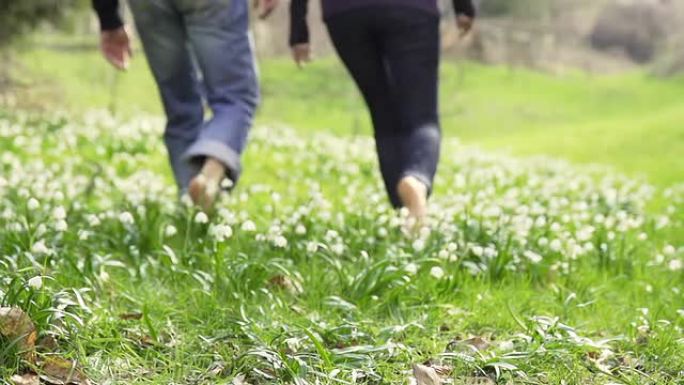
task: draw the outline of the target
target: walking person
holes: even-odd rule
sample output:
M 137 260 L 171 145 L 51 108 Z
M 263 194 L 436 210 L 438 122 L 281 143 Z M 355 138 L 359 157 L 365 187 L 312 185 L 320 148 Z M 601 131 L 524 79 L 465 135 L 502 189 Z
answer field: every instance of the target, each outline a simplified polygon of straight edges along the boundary
M 167 119 L 164 139 L 176 182 L 181 192 L 188 192 L 195 203 L 206 210 L 210 209 L 224 185 L 236 184 L 241 174 L 241 158 L 259 99 L 258 83 L 253 52 L 249 35 L 249 0 L 129 0 L 129 5 L 151 69 L 158 86 Z M 126 70 L 131 56 L 131 41 L 121 18 L 118 0 L 92 0 L 101 24 L 101 49 L 107 60 L 120 70 Z M 276 6 L 279 0 L 254 0 L 261 17 L 265 18 Z M 212 113 L 210 120 L 205 118 L 205 101 Z M 231 182 L 224 184 L 226 178 Z
M 431 192 L 440 152 L 441 134 L 438 112 L 438 71 L 440 56 L 440 19 L 437 0 L 322 0 L 323 14 L 331 38 L 336 50 L 361 92 L 370 111 L 381 172 L 392 205 L 397 208 L 406 207 L 413 219 L 420 223 L 426 214 L 428 198 Z M 309 60 L 311 52 L 307 22 L 308 0 L 292 0 L 290 43 L 295 61 L 300 65 Z M 471 0 L 454 0 L 457 27 L 465 34 L 472 28 L 476 10 Z

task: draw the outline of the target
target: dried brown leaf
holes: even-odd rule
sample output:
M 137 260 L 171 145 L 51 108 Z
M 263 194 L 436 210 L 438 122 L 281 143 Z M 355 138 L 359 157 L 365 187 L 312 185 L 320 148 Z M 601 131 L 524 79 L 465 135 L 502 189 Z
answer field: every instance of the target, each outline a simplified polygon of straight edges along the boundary
M 449 366 L 445 365 L 431 365 L 431 366 L 439 376 L 443 378 L 446 377 L 450 376 L 453 371 L 453 368 Z
M 78 364 L 75 362 L 58 357 L 51 356 L 46 358 L 41 362 L 39 364 L 40 371 L 39 375 L 42 380 L 50 384 L 57 385 L 65 385 L 69 384 L 80 385 L 86 385 L 90 383 L 88 379 L 82 371 Z
M 138 312 L 132 312 L 128 313 L 124 313 L 119 315 L 119 318 L 123 320 L 138 320 L 142 319 L 143 315 L 142 313 Z
M 284 290 L 292 295 L 299 295 L 303 293 L 303 290 L 300 284 L 291 278 L 287 276 L 283 275 L 277 275 L 268 280 L 269 286 Z
M 39 376 L 33 373 L 26 373 L 28 374 L 20 375 L 16 375 L 12 376 L 10 380 L 11 380 L 14 385 L 40 385 L 40 381 Z
M 443 381 L 437 373 L 435 369 L 431 367 L 419 364 L 413 364 L 412 368 L 414 377 L 416 381 L 416 385 L 441 385 Z
M 478 351 L 482 351 L 487 349 L 491 346 L 490 345 L 487 341 L 480 337 L 473 337 L 462 342 L 463 344 L 471 346 L 477 350 Z
M 235 385 L 250 385 L 249 382 L 247 382 L 245 374 L 239 374 L 233 379 L 232 384 Z
M 36 342 L 36 347 L 39 352 L 52 352 L 56 351 L 59 347 L 57 341 L 52 336 L 48 335 L 39 339 L 37 343 Z
M 25 312 L 18 308 L 0 308 L 0 334 L 12 341 L 16 340 L 18 349 L 23 352 L 26 359 L 32 361 L 35 355 L 35 346 L 37 337 L 37 333 L 34 325 L 31 319 Z

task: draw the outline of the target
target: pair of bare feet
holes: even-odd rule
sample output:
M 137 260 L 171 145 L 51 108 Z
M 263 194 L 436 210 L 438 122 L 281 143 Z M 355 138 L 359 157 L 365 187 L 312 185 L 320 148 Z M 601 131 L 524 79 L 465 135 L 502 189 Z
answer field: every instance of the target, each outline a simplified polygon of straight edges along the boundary
M 190 182 L 188 191 L 193 203 L 206 212 L 211 211 L 217 199 L 221 189 L 221 185 L 226 175 L 226 171 L 225 167 L 221 162 L 214 158 L 207 158 L 200 173 Z M 424 221 L 427 214 L 427 201 L 428 191 L 427 186 L 416 178 L 411 176 L 407 176 L 400 180 L 397 187 L 397 191 L 402 204 L 408 211 L 409 215 L 409 219 L 413 222 L 413 226 L 419 227 L 424 224 Z

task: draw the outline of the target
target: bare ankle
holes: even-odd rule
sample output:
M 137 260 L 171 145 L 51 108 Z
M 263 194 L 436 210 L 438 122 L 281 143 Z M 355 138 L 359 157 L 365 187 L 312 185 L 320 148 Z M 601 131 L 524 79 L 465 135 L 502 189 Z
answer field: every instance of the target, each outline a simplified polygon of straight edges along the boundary
M 201 173 L 203 175 L 209 180 L 213 182 L 219 183 L 225 177 L 226 173 L 226 167 L 218 160 L 212 157 L 208 157 L 205 161 Z

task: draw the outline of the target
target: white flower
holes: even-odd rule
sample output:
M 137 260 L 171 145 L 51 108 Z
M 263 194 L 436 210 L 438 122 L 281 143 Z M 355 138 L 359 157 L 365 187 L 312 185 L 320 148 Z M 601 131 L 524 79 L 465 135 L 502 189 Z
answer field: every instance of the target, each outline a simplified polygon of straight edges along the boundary
M 46 246 L 45 241 L 41 240 L 35 243 L 34 243 L 31 249 L 31 253 L 38 255 L 44 255 L 49 254 L 51 250 Z
M 82 229 L 78 231 L 78 236 L 79 240 L 84 241 L 88 240 L 91 234 L 90 231 L 84 230 L 83 231 Z
M 450 242 L 447 246 L 447 251 L 451 253 L 455 252 L 458 248 L 458 245 L 456 243 L 452 242 Z
M 430 275 L 437 279 L 441 279 L 443 278 L 445 274 L 444 270 L 441 267 L 437 266 L 433 266 L 430 271 Z
M 32 289 L 39 290 L 42 288 L 43 284 L 42 278 L 41 276 L 37 276 L 28 280 L 28 286 L 32 288 Z
M 488 247 L 484 248 L 484 254 L 483 254 L 485 258 L 490 259 L 494 258 L 498 255 L 498 251 L 493 247 Z
M 92 214 L 87 216 L 87 220 L 90 226 L 93 227 L 99 226 L 101 222 L 98 216 Z
M 678 259 L 674 259 L 669 262 L 668 267 L 671 271 L 678 271 L 682 269 L 684 267 L 683 264 L 682 260 Z
M 418 266 L 418 265 L 412 262 L 405 266 L 404 270 L 411 275 L 415 275 L 417 272 L 419 267 Z
M 172 237 L 177 234 L 177 229 L 175 226 L 171 225 L 168 225 L 165 227 L 164 234 L 167 237 Z
M 209 219 L 206 213 L 200 211 L 200 212 L 197 213 L 194 219 L 194 222 L 198 224 L 205 224 L 209 222 Z
M 32 211 L 37 209 L 40 207 L 40 203 L 34 198 L 30 198 L 27 204 L 27 208 Z
M 278 247 L 279 248 L 286 248 L 288 244 L 288 240 L 283 236 L 281 235 L 274 237 L 273 242 L 274 246 Z
M 66 219 L 67 214 L 65 209 L 61 206 L 57 206 L 59 207 L 55 207 L 53 211 L 53 218 L 56 220 L 62 220 Z
M 523 255 L 534 264 L 536 264 L 542 261 L 543 259 L 544 258 L 540 255 L 530 250 L 528 250 L 524 252 Z
M 342 255 L 344 252 L 345 248 L 343 244 L 341 243 L 335 243 L 337 244 L 333 244 L 330 248 L 333 253 L 337 255 Z
M 300 224 L 298 224 L 295 229 L 295 233 L 298 235 L 305 235 L 307 231 L 306 227 L 304 225 Z
M 211 225 L 208 231 L 211 236 L 218 242 L 222 242 L 230 238 L 233 233 L 232 229 L 229 225 L 221 224 L 217 224 L 215 225 Z
M 425 247 L 425 242 L 424 240 L 419 238 L 420 239 L 416 239 L 412 244 L 412 248 L 416 251 L 419 252 L 423 250 Z
M 55 230 L 59 232 L 64 232 L 68 229 L 68 225 L 66 221 L 64 220 L 59 220 L 55 225 Z
M 319 245 L 317 242 L 314 242 L 310 241 L 312 242 L 307 242 L 306 247 L 307 252 L 310 253 L 314 253 L 318 251 Z
M 562 246 L 562 242 L 558 239 L 554 239 L 549 245 L 550 249 L 555 252 L 559 252 L 561 250 Z
M 443 249 L 439 251 L 438 256 L 441 259 L 447 259 L 449 258 L 449 254 L 448 250 L 444 249 Z
M 252 221 L 250 220 L 246 220 L 248 221 L 243 222 L 241 226 L 241 230 L 245 232 L 253 232 L 257 230 L 256 224 Z
M 41 237 L 43 235 L 47 232 L 47 227 L 44 223 L 40 223 L 37 227 L 34 235 L 37 237 Z
M 663 252 L 665 256 L 673 256 L 676 252 L 676 250 L 674 246 L 670 245 L 666 245 L 663 249 Z
M 641 241 L 646 241 L 648 239 L 648 235 L 647 234 L 642 232 L 638 236 L 638 240 Z
M 484 248 L 480 246 L 473 246 L 471 249 L 472 253 L 476 256 L 478 257 L 482 257 L 484 253 Z
M 118 218 L 121 223 L 125 225 L 132 225 L 135 221 L 133 215 L 129 212 L 125 211 L 125 212 L 120 213 Z
M 592 237 L 595 230 L 596 229 L 592 226 L 587 226 L 578 231 L 577 233 L 577 237 L 578 241 L 584 242 L 590 240 Z

